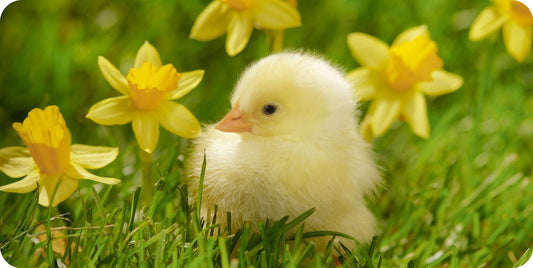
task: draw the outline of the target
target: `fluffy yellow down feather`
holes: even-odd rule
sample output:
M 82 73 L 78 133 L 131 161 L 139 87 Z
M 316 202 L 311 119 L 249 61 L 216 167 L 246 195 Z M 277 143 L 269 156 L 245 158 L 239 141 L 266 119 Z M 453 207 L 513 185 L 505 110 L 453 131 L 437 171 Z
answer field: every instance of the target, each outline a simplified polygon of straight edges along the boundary
M 232 227 L 238 228 L 245 222 L 255 223 L 269 219 L 277 220 L 287 215 L 293 218 L 312 208 L 317 209 L 305 222 L 305 231 L 330 230 L 346 233 L 362 243 L 369 242 L 376 233 L 376 220 L 365 204 L 365 195 L 372 195 L 382 180 L 371 154 L 370 147 L 360 136 L 358 130 L 356 104 L 352 95 L 352 89 L 340 70 L 319 57 L 301 52 L 283 52 L 266 57 L 251 65 L 242 75 L 235 88 L 231 99 L 232 109 L 218 124 L 205 127 L 202 136 L 195 140 L 187 167 L 192 202 L 196 198 L 204 151 L 206 155 L 206 170 L 203 188 L 202 210 L 205 217 L 217 205 L 219 209 L 219 223 L 224 227 L 226 211 L 231 213 Z M 325 248 L 328 238 L 313 239 L 319 248 Z M 343 244 L 353 247 L 353 241 L 342 239 Z

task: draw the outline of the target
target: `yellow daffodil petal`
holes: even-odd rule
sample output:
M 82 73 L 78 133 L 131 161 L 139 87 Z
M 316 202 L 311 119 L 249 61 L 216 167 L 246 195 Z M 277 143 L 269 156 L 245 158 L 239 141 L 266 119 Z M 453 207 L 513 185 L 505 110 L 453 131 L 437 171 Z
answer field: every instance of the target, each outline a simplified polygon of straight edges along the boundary
M 503 37 L 506 48 L 508 52 L 516 61 L 521 62 L 526 58 L 530 51 L 532 44 L 532 27 L 528 26 L 524 27 L 512 20 L 508 20 L 503 26 Z
M 373 36 L 358 32 L 347 35 L 349 36 L 347 38 L 348 45 L 352 55 L 361 65 L 373 68 L 381 67 L 389 58 L 389 46 L 384 42 Z
M 0 149 L 0 171 L 4 172 L 8 176 L 13 178 L 17 178 L 28 175 L 31 171 L 35 169 L 35 164 L 28 149 L 23 147 L 8 147 Z
M 86 179 L 106 184 L 111 184 L 109 185 L 117 184 L 121 182 L 120 180 L 115 178 L 101 177 L 93 174 L 88 171 L 80 165 L 76 164 L 72 164 L 67 170 L 66 172 L 67 176 L 68 176 L 74 179 Z
M 406 42 L 412 41 L 416 38 L 420 36 L 424 36 L 430 39 L 430 37 L 429 32 L 426 25 L 422 25 L 414 27 L 413 27 L 406 30 L 399 34 L 396 38 L 393 43 L 393 45 L 397 45 L 401 43 Z
M 390 127 L 394 120 L 398 118 L 400 112 L 401 104 L 400 100 L 394 99 L 391 100 L 383 98 L 384 99 L 377 99 L 373 102 L 369 108 L 371 113 L 372 119 L 372 130 L 375 136 L 380 136 L 384 134 L 389 127 Z
M 0 187 L 0 191 L 19 193 L 26 193 L 32 191 L 37 188 L 37 182 L 39 181 L 40 177 L 38 170 L 35 170 L 31 172 L 25 177 L 23 179 L 13 183 L 3 186 Z
M 227 36 L 226 43 L 226 51 L 230 56 L 234 56 L 242 51 L 246 46 L 248 42 L 253 29 L 253 25 L 251 19 L 247 13 L 235 12 L 229 23 Z
M 167 94 L 166 98 L 169 99 L 176 99 L 180 98 L 188 93 L 198 85 L 201 81 L 205 72 L 204 70 L 196 70 L 194 71 L 193 71 L 181 73 L 181 77 L 178 83 L 178 89 L 172 91 Z
M 92 169 L 96 169 L 101 168 L 107 165 L 116 159 L 119 151 L 118 148 L 107 147 L 99 146 L 92 146 L 77 144 L 73 144 L 75 145 L 71 145 L 71 161 L 80 165 L 85 168 Z
M 147 41 L 144 42 L 144 43 L 138 51 L 135 59 L 134 68 L 139 69 L 144 62 L 148 62 L 155 66 L 156 68 L 160 68 L 162 66 L 162 62 L 159 54 L 156 48 Z
M 129 95 L 129 86 L 126 77 L 122 75 L 118 69 L 105 58 L 99 55 L 98 60 L 99 67 L 102 73 L 107 82 L 116 90 L 121 93 L 125 95 Z
M 375 96 L 376 90 L 376 86 L 373 80 L 371 79 L 370 74 L 371 70 L 365 67 L 361 67 L 349 72 L 346 74 L 346 78 L 353 86 L 354 94 L 358 99 L 363 101 L 373 99 Z
M 86 117 L 99 124 L 104 125 L 121 125 L 126 124 L 132 121 L 135 110 L 133 107 L 129 96 L 121 96 L 117 97 L 106 99 L 97 103 L 90 108 L 88 113 Z
M 500 28 L 503 23 L 505 22 L 506 18 L 500 14 L 495 6 L 491 6 L 482 10 L 479 16 L 473 22 L 469 32 L 469 39 L 473 41 L 477 41 L 483 39 Z
M 423 138 L 429 138 L 429 123 L 427 115 L 427 106 L 425 98 L 423 94 L 417 91 L 410 100 L 406 103 L 404 108 L 402 112 L 402 116 L 409 125 L 415 134 Z
M 283 29 L 288 28 L 297 27 L 301 25 L 301 18 L 299 12 L 287 2 L 279 0 L 273 0 L 271 1 L 264 1 L 261 3 L 257 3 L 261 5 L 259 8 L 261 10 L 257 13 L 255 18 L 260 28 L 277 29 Z
M 227 30 L 228 26 L 231 16 L 230 7 L 220 1 L 212 1 L 200 14 L 195 21 L 191 29 L 190 38 L 195 39 L 201 41 L 208 41 L 216 38 L 224 34 Z
M 65 200 L 72 195 L 78 186 L 78 181 L 70 178 L 66 176 L 48 175 L 42 175 L 40 182 L 41 184 L 39 196 L 39 204 L 46 207 L 50 206 L 56 206 Z M 50 202 L 53 196 L 54 197 L 53 202 Z
M 157 111 L 159 121 L 164 128 L 173 133 L 179 136 L 187 138 L 193 138 L 197 136 L 201 131 L 201 127 L 198 121 L 192 113 L 184 106 L 178 103 L 170 101 L 166 101 L 161 104 Z
M 447 94 L 452 92 L 458 89 L 463 85 L 463 81 L 462 77 L 456 74 L 447 72 L 443 70 L 437 70 L 431 73 L 432 80 L 429 82 L 421 82 L 416 85 L 420 91 L 429 96 L 435 96 Z
M 142 150 L 148 153 L 153 153 L 155 149 L 158 142 L 159 136 L 159 123 L 157 117 L 156 111 L 150 111 L 148 112 L 137 113 L 132 122 L 132 127 L 137 141 Z

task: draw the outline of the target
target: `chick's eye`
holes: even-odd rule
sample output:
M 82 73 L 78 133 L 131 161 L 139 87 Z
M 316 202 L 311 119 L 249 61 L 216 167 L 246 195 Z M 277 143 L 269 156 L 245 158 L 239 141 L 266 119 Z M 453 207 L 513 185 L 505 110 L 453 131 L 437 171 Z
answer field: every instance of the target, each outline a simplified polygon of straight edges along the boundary
M 269 116 L 269 115 L 273 115 L 278 109 L 278 107 L 276 105 L 272 104 L 268 104 L 264 106 L 263 107 L 263 114 Z

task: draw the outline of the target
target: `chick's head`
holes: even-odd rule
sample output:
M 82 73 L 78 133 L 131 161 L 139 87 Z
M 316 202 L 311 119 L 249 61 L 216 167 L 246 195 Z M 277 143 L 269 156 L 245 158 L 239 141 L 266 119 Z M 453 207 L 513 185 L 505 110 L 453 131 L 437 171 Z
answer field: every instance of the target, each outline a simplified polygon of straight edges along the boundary
M 241 76 L 234 90 L 231 100 L 232 110 L 217 124 L 216 128 L 222 131 L 240 133 L 244 135 L 274 136 L 289 135 L 300 137 L 322 135 L 328 132 L 344 133 L 346 130 L 355 128 L 354 114 L 355 110 L 350 84 L 343 78 L 343 73 L 326 61 L 316 56 L 298 52 L 284 52 L 269 56 L 251 65 Z

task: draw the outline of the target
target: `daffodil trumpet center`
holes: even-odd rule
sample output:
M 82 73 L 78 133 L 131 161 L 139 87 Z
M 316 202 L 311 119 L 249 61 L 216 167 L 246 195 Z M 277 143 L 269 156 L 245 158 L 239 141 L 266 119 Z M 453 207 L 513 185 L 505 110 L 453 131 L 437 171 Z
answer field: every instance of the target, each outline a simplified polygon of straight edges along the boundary
M 233 9 L 238 11 L 242 11 L 253 8 L 254 0 L 219 0 L 224 3 L 225 3 L 231 7 Z
M 387 80 L 390 86 L 396 90 L 403 91 L 411 89 L 415 83 L 426 81 L 431 81 L 431 74 L 434 70 L 441 69 L 443 64 L 442 60 L 437 56 L 437 47 L 436 43 L 425 36 L 419 36 L 411 41 L 407 41 L 394 45 L 389 49 L 390 57 L 385 68 L 385 72 Z
M 40 173 L 47 174 L 62 174 L 70 164 L 70 153 L 71 135 L 57 106 L 47 106 L 44 110 L 38 109 L 34 109 L 30 111 L 27 118 L 21 123 L 13 123 L 14 128 L 29 150 L 36 165 L 38 166 Z
M 149 62 L 145 62 L 138 68 L 131 68 L 127 76 L 128 83 L 130 88 L 130 95 L 133 105 L 139 110 L 153 110 L 157 108 L 168 92 L 177 89 L 179 80 L 181 76 L 171 64 L 165 65 L 158 69 L 158 68 Z

